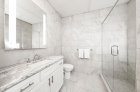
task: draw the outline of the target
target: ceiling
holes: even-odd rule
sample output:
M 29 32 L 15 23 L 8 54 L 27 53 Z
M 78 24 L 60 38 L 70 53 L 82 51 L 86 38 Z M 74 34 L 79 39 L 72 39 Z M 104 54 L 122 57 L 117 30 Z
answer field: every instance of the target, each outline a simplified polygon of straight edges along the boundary
M 61 17 L 65 17 L 78 14 L 91 11 L 100 9 L 113 6 L 116 2 L 118 0 L 48 0 L 49 2 L 60 15 Z M 119 0 L 118 5 L 121 4 L 127 3 L 131 0 Z

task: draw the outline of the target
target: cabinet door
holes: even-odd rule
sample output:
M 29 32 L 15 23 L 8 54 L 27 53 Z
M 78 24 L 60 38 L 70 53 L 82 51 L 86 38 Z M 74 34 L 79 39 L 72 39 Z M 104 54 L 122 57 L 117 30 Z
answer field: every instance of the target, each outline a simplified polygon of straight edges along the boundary
M 46 79 L 42 80 L 42 82 L 41 82 L 35 87 L 30 91 L 28 92 L 51 92 L 51 79 L 48 77 L 49 78 L 44 78 Z
M 28 92 L 35 87 L 40 83 L 40 74 L 38 73 L 25 80 L 20 83 L 5 91 L 6 92 Z
M 59 92 L 59 91 L 63 84 L 63 66 L 62 65 L 50 76 L 51 80 L 51 92 Z

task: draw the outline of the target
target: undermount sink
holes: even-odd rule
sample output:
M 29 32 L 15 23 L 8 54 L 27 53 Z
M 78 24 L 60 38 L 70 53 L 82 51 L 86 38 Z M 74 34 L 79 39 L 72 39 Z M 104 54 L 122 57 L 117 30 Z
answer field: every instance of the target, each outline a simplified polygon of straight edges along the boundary
M 47 64 L 51 62 L 51 60 L 42 60 L 44 61 L 40 61 L 34 62 L 30 64 L 28 64 L 28 67 L 35 68 L 39 67 L 40 66 L 44 66 L 42 65 Z

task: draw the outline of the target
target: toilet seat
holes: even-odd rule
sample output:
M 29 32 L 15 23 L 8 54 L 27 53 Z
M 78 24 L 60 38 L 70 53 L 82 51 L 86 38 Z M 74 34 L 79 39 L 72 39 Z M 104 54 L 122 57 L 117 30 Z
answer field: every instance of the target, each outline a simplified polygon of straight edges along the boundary
M 63 67 L 66 68 L 73 68 L 74 66 L 70 64 L 64 64 Z

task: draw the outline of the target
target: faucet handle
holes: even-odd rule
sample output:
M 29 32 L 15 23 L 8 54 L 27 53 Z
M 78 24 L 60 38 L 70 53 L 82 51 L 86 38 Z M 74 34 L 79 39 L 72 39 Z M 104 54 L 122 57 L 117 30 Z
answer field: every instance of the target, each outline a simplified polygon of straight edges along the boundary
M 27 63 L 31 62 L 30 61 L 30 58 L 27 58 Z

